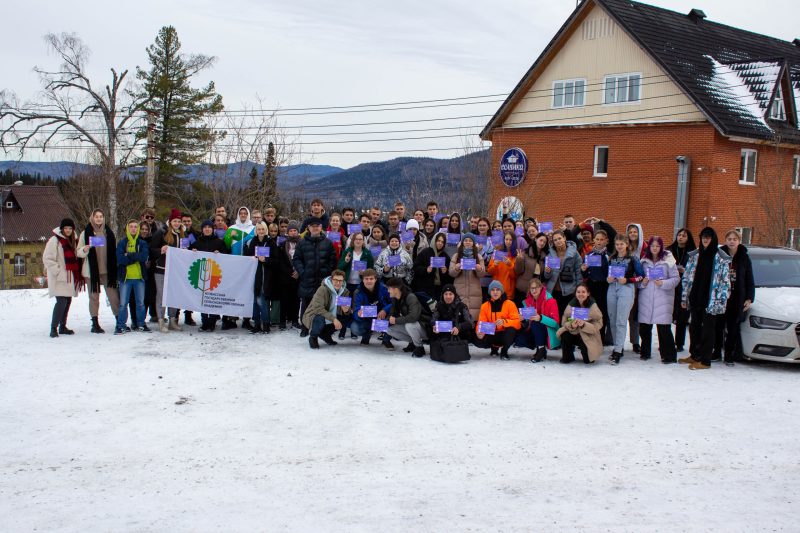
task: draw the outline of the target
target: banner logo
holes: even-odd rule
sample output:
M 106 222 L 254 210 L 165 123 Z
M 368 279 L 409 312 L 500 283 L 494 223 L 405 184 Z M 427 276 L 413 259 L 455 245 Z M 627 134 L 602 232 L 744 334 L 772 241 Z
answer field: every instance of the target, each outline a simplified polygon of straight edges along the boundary
M 525 178 L 528 168 L 528 160 L 526 155 L 522 149 L 518 148 L 509 148 L 503 155 L 500 161 L 500 176 L 502 181 L 506 186 L 513 187 L 519 186 Z
M 205 305 L 205 296 L 207 292 L 213 292 L 220 284 L 222 280 L 222 270 L 219 264 L 211 259 L 203 258 L 193 262 L 188 271 L 188 279 L 191 286 L 196 289 L 201 291 L 201 305 Z

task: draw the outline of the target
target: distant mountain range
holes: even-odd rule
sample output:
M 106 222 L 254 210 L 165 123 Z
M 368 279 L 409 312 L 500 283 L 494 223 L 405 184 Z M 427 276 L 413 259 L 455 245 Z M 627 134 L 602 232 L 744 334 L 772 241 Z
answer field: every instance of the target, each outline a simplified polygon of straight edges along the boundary
M 365 163 L 349 169 L 326 165 L 302 164 L 278 167 L 278 186 L 282 197 L 296 197 L 307 200 L 313 197 L 323 198 L 327 203 L 340 207 L 344 205 L 377 205 L 387 207 L 399 198 L 420 205 L 432 198 L 461 191 L 465 182 L 465 176 L 478 174 L 480 178 L 470 180 L 470 194 L 487 192 L 484 174 L 488 169 L 489 151 L 486 150 L 451 159 L 402 157 L 382 162 Z M 68 179 L 72 176 L 94 170 L 91 165 L 67 162 L 0 161 L 0 174 L 9 170 L 16 175 L 27 174 L 38 178 Z M 227 180 L 240 180 L 244 183 L 248 182 L 250 170 L 255 167 L 260 177 L 265 165 L 245 161 L 216 167 L 205 165 L 192 165 L 187 168 L 186 178 L 210 182 L 221 177 Z M 143 172 L 137 168 L 134 172 Z

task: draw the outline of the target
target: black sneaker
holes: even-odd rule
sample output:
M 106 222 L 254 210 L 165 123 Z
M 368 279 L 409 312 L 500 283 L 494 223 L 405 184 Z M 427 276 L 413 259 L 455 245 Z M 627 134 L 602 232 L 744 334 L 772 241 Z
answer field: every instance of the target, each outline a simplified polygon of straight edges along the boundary
M 415 346 L 413 343 L 409 343 L 404 349 L 403 347 L 403 352 L 407 353 L 411 353 L 414 352 L 415 348 Z
M 146 324 L 136 328 L 135 331 L 139 332 L 143 332 L 148 333 L 152 331 Z
M 50 335 L 48 335 L 52 338 L 58 338 L 59 335 L 58 332 L 57 328 L 51 328 Z
M 395 348 L 390 339 L 391 338 L 385 337 L 383 341 L 382 340 L 382 344 L 387 350 L 392 351 L 396 350 L 395 349 Z
M 622 355 L 616 352 L 612 352 L 610 359 L 610 363 L 613 365 L 618 365 L 622 356 Z
M 132 332 L 132 331 L 131 327 L 127 326 L 125 328 L 125 332 L 128 333 Z
M 301 326 L 299 322 L 297 321 L 293 321 L 291 327 L 295 329 L 301 329 Z
M 309 336 L 309 331 L 307 328 L 303 327 L 302 328 L 299 336 L 302 338 Z
M 499 351 L 497 347 L 492 347 L 490 351 L 490 356 L 497 356 L 499 353 Z
M 122 335 L 126 333 L 126 329 L 124 328 L 116 327 L 114 331 L 114 335 Z
M 507 351 L 502 351 L 500 354 L 500 359 L 503 360 L 511 360 Z
M 309 336 L 308 338 L 308 342 L 311 349 L 319 349 L 320 347 L 317 336 Z
M 65 326 L 58 327 L 58 331 L 59 335 L 73 335 L 74 331 L 70 329 Z
M 193 318 L 191 312 L 185 312 L 184 315 L 184 324 L 190 326 L 194 326 L 197 324 L 196 323 Z
M 279 322 L 278 328 L 280 331 L 284 331 L 288 328 L 287 327 L 285 322 L 281 322 L 280 324 Z
M 360 342 L 361 345 L 369 345 L 370 340 L 371 339 L 367 337 L 363 337 Z
M 338 337 L 340 340 L 344 340 L 346 337 L 346 332 L 345 328 L 342 328 L 339 333 L 338 336 Z
M 632 345 L 633 349 L 633 352 L 639 354 L 641 351 L 641 346 L 638 344 L 634 344 Z
M 261 327 L 258 325 L 254 325 L 253 327 L 249 329 L 249 334 L 253 335 L 258 334 L 260 334 L 262 331 Z
M 216 329 L 215 328 L 214 326 L 210 326 L 206 327 L 207 326 L 202 326 L 197 330 L 200 332 L 212 332 Z
M 338 342 L 334 341 L 331 335 L 329 334 L 325 334 L 327 335 L 320 335 L 320 338 L 328 345 L 333 346 L 338 344 Z
M 413 353 L 412 351 L 412 356 L 418 358 L 424 357 L 426 354 L 425 349 L 423 345 L 414 348 Z

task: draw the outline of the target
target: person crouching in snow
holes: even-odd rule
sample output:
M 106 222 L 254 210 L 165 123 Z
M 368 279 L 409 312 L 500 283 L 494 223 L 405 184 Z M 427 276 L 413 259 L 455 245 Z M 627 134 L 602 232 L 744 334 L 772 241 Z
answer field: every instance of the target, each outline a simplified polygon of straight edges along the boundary
M 554 349 L 560 347 L 560 341 L 556 334 L 560 324 L 559 319 L 557 301 L 547 292 L 539 278 L 531 278 L 529 285 L 529 290 L 523 302 L 523 307 L 535 309 L 535 315 L 528 319 L 522 321 L 522 329 L 516 340 L 515 346 L 526 347 L 536 351 L 531 360 L 532 364 L 545 360 L 548 348 Z
M 489 286 L 489 301 L 482 304 L 479 316 L 479 321 L 476 325 L 476 346 L 483 348 L 491 348 L 491 356 L 500 355 L 501 359 L 509 360 L 509 350 L 512 345 L 521 326 L 520 316 L 516 306 L 505 294 L 503 284 L 497 280 L 493 280 Z M 480 324 L 483 323 L 495 323 L 495 334 L 482 333 Z
M 603 353 L 603 345 L 601 336 L 602 322 L 602 313 L 591 295 L 587 284 L 583 282 L 575 289 L 575 296 L 566 307 L 562 320 L 562 327 L 556 332 L 562 343 L 562 358 L 559 362 L 567 364 L 574 361 L 574 348 L 578 347 L 582 355 L 583 363 L 588 364 L 594 363 Z M 583 308 L 588 309 L 588 319 L 572 317 L 574 308 Z
M 302 318 L 303 325 L 309 330 L 309 346 L 313 349 L 319 349 L 318 339 L 321 338 L 327 345 L 334 345 L 339 344 L 331 338 L 334 332 L 342 329 L 349 320 L 351 312 L 351 305 L 338 305 L 337 298 L 342 297 L 348 297 L 350 293 L 345 286 L 345 273 L 340 270 L 334 270 L 329 277 L 325 278 L 313 296 Z
M 50 296 L 56 298 L 51 323 L 50 337 L 55 338 L 60 335 L 71 335 L 75 332 L 67 328 L 66 323 L 72 298 L 78 294 L 86 284 L 81 272 L 81 261 L 76 254 L 78 240 L 74 230 L 76 225 L 70 218 L 62 219 L 60 226 L 53 230 L 53 235 L 47 243 L 42 258 L 47 273 L 48 291 Z

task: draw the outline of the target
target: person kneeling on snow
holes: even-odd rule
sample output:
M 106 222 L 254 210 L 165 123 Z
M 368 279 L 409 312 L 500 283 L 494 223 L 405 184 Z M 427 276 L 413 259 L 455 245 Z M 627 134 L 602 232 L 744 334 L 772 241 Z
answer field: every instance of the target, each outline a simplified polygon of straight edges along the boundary
M 422 306 L 417 297 L 404 283 L 402 278 L 394 277 L 388 279 L 386 283 L 391 299 L 391 304 L 389 312 L 389 325 L 388 335 L 395 339 L 409 341 L 408 347 L 404 348 L 404 352 L 411 352 L 414 357 L 422 357 L 426 354 L 422 341 L 427 340 L 426 327 L 422 310 Z M 390 341 L 385 340 L 384 345 L 387 349 L 394 350 Z
M 434 327 L 433 331 L 436 339 L 448 339 L 452 336 L 456 336 L 463 340 L 472 341 L 473 325 L 473 321 L 468 308 L 461 300 L 458 295 L 453 284 L 446 284 L 442 289 L 441 297 L 437 303 L 432 320 Z M 449 331 L 437 331 L 436 326 L 437 322 L 451 322 L 453 330 Z
M 509 360 L 508 352 L 514 341 L 521 326 L 520 316 L 516 305 L 505 296 L 503 283 L 495 279 L 489 286 L 489 293 L 490 299 L 481 306 L 478 323 L 476 327 L 476 346 L 483 348 L 491 348 L 491 356 L 498 355 L 498 348 L 501 359 Z M 495 333 L 491 334 L 482 332 L 481 323 L 490 323 L 494 324 Z
M 602 313 L 591 295 L 587 284 L 583 282 L 577 286 L 574 297 L 567 306 L 562 318 L 562 326 L 557 332 L 562 344 L 562 359 L 558 362 L 568 364 L 574 361 L 574 351 L 577 346 L 579 348 L 584 364 L 594 363 L 603 353 L 603 345 L 601 336 L 602 322 Z M 588 310 L 588 317 L 578 318 L 572 309 L 579 309 Z M 612 365 L 617 363 L 612 360 Z
M 349 297 L 349 292 L 345 286 L 345 273 L 340 270 L 334 270 L 330 276 L 325 278 L 313 296 L 302 318 L 303 325 L 309 329 L 309 346 L 313 349 L 319 349 L 318 339 L 321 338 L 327 345 L 334 345 L 338 344 L 332 337 L 334 331 L 341 330 L 350 319 L 351 305 L 338 305 L 337 298 L 342 297 Z
M 546 290 L 539 278 L 531 278 L 529 285 L 529 290 L 523 302 L 523 309 L 527 308 L 535 310 L 535 314 L 522 321 L 522 328 L 516 340 L 515 345 L 521 347 L 526 347 L 536 351 L 531 360 L 532 364 L 543 361 L 547 355 L 547 348 L 554 349 L 560 347 L 560 340 L 557 335 L 557 331 L 560 325 L 557 302 Z
M 365 269 L 361 274 L 362 281 L 354 293 L 353 300 L 353 321 L 350 326 L 353 335 L 362 336 L 361 345 L 368 345 L 371 338 L 373 318 L 384 320 L 391 305 L 391 298 L 385 285 L 379 281 L 377 272 L 373 269 Z M 369 317 L 364 316 L 363 306 L 375 306 L 377 310 L 377 316 Z

